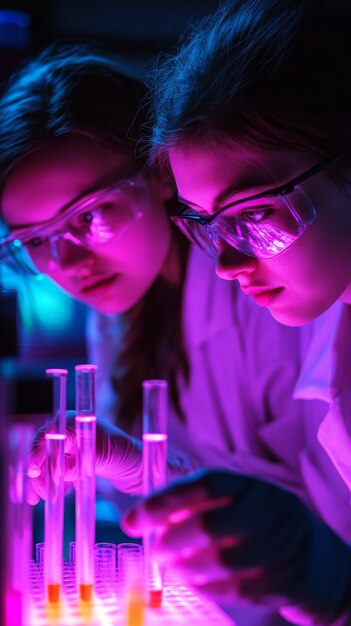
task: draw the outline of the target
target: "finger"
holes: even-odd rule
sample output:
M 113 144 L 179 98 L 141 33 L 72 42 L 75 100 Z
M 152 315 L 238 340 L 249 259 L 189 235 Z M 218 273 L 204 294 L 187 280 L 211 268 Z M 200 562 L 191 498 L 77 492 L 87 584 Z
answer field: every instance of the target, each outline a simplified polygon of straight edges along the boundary
M 32 442 L 28 467 L 28 474 L 33 478 L 38 476 L 39 474 L 38 470 L 43 463 L 45 458 L 45 435 L 47 431 L 47 425 L 45 424 L 40 428 L 38 429 Z M 66 430 L 65 449 L 65 453 L 71 453 L 75 448 L 76 439 L 75 434 L 75 411 L 67 411 L 66 416 Z
M 76 481 L 78 476 L 78 472 L 76 460 L 76 456 L 75 455 L 71 455 L 69 456 L 65 455 L 65 466 L 64 473 L 65 471 L 64 480 L 68 482 L 72 482 Z
M 38 497 L 45 500 L 46 494 L 45 474 L 41 474 L 39 477 L 30 481 L 31 483 L 32 490 L 36 493 Z
M 40 429 L 42 430 L 38 431 L 32 443 L 31 449 L 28 461 L 28 468 L 27 473 L 30 478 L 37 478 L 41 473 L 41 468 L 45 460 L 45 429 Z
M 174 563 L 180 560 L 188 558 L 197 552 L 209 548 L 211 542 L 201 523 L 200 517 L 195 515 L 177 524 L 172 524 L 165 526 L 153 547 L 154 553 L 158 560 L 162 562 Z
M 191 585 L 197 592 L 211 598 L 217 602 L 225 604 L 244 604 L 251 603 L 255 600 L 245 592 L 245 586 L 249 581 L 253 588 L 260 586 L 258 581 L 262 581 L 264 573 L 260 568 L 253 568 L 253 569 L 234 575 L 226 576 L 207 582 L 206 581 L 197 583 L 194 581 Z
M 165 527 L 154 546 L 154 550 L 158 560 L 170 563 L 184 559 L 188 559 L 199 552 L 208 551 L 213 545 L 216 553 L 224 546 L 233 546 L 238 544 L 241 539 L 228 534 L 215 542 L 204 526 L 202 515 L 200 514 L 191 517 L 177 524 L 172 524 Z
M 231 502 L 231 491 L 220 487 L 220 479 L 216 487 L 216 482 L 222 474 L 226 478 L 226 473 L 215 473 L 211 475 L 202 472 L 178 481 L 144 500 L 137 506 L 132 508 L 122 520 L 122 527 L 126 533 L 132 536 L 138 536 L 144 528 L 180 521 L 198 512 L 218 508 Z M 234 491 L 235 483 L 232 491 Z
M 40 498 L 40 497 L 33 488 L 33 487 L 30 480 L 28 480 L 26 490 L 26 498 L 27 502 L 31 505 L 35 505 L 39 502 Z
M 201 586 L 216 581 L 225 579 L 230 576 L 230 571 L 219 561 L 217 551 L 214 546 L 211 546 L 205 550 L 194 553 L 187 558 L 180 558 L 172 564 L 172 569 L 174 569 L 182 580 L 193 586 Z

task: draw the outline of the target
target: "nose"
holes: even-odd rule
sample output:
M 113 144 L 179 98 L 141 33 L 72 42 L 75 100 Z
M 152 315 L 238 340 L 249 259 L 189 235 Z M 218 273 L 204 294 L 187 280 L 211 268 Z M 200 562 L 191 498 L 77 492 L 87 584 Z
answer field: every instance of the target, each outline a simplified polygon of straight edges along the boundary
M 226 242 L 218 238 L 218 254 L 216 266 L 216 274 L 221 278 L 227 280 L 233 280 L 238 279 L 240 275 L 253 272 L 257 266 L 257 260 L 255 257 L 249 256 L 233 247 Z
M 56 237 L 51 240 L 51 251 L 52 263 L 59 267 L 67 273 L 74 274 L 84 275 L 84 273 L 89 274 L 91 268 L 94 263 L 94 256 L 92 251 L 63 238 L 64 237 Z

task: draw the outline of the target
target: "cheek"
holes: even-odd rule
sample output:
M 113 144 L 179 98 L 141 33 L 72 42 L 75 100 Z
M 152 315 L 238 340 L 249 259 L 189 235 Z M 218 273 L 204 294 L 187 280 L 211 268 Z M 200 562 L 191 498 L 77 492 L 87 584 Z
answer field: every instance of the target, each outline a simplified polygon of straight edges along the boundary
M 319 282 L 323 282 L 325 278 L 323 266 L 328 266 L 328 258 L 330 254 L 328 237 L 319 224 L 315 222 L 298 240 L 294 242 L 290 248 L 274 259 L 270 262 L 270 266 L 275 274 L 281 277 L 283 284 L 294 286 L 298 289 L 308 285 L 312 287 Z
M 75 298 L 79 296 L 76 288 L 74 279 L 70 276 L 64 272 L 57 269 L 46 273 L 45 276 L 56 286 Z
M 138 263 L 153 264 L 157 265 L 163 262 L 169 248 L 171 236 L 171 230 L 170 223 L 164 211 L 150 209 L 147 214 L 136 223 L 134 228 L 128 235 L 128 241 L 123 242 L 123 258 L 126 260 L 134 260 Z M 144 266 L 140 265 L 140 272 L 143 273 Z

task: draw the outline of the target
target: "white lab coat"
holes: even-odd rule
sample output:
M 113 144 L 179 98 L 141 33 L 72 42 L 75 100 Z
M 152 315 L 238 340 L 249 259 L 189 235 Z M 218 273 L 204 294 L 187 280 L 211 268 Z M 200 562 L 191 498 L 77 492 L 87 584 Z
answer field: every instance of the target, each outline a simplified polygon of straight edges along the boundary
M 351 521 L 348 490 L 331 460 L 317 440 L 317 435 L 326 413 L 325 401 L 301 394 L 302 382 L 301 376 L 294 394 L 294 389 L 315 329 L 310 325 L 304 329 L 289 328 L 277 323 L 266 309 L 261 309 L 249 298 L 241 293 L 236 283 L 224 281 L 216 277 L 212 261 L 195 247 L 190 252 L 184 292 L 183 324 L 192 377 L 188 386 L 180 381 L 182 405 L 187 419 L 183 425 L 171 409 L 169 420 L 169 444 L 172 449 L 186 455 L 199 467 L 218 466 L 241 470 L 250 474 L 270 479 L 295 491 L 343 538 L 351 540 Z M 88 327 L 90 358 L 98 364 L 98 415 L 112 419 L 113 394 L 108 380 L 123 330 L 120 326 L 120 317 L 92 313 Z M 248 612 L 232 612 L 241 624 L 271 625 L 281 623 L 264 611 L 256 611 L 250 620 Z

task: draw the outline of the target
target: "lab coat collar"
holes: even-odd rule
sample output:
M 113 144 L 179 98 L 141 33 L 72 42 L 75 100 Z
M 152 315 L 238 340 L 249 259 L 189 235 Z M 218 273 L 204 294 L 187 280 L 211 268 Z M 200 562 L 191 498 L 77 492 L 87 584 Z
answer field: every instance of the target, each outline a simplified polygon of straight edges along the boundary
M 351 335 L 350 308 L 338 301 L 324 313 L 301 330 L 302 334 L 303 352 L 306 356 L 295 388 L 294 397 L 300 399 L 315 399 L 324 401 L 329 403 L 333 401 L 338 393 L 342 384 L 345 360 L 347 351 L 349 351 L 347 337 Z
M 183 329 L 185 329 L 187 346 L 199 346 L 213 335 L 233 323 L 233 308 L 238 288 L 236 281 L 228 281 L 218 278 L 216 274 L 214 261 L 199 248 L 194 245 L 189 248 L 188 266 L 185 279 L 184 290 Z

